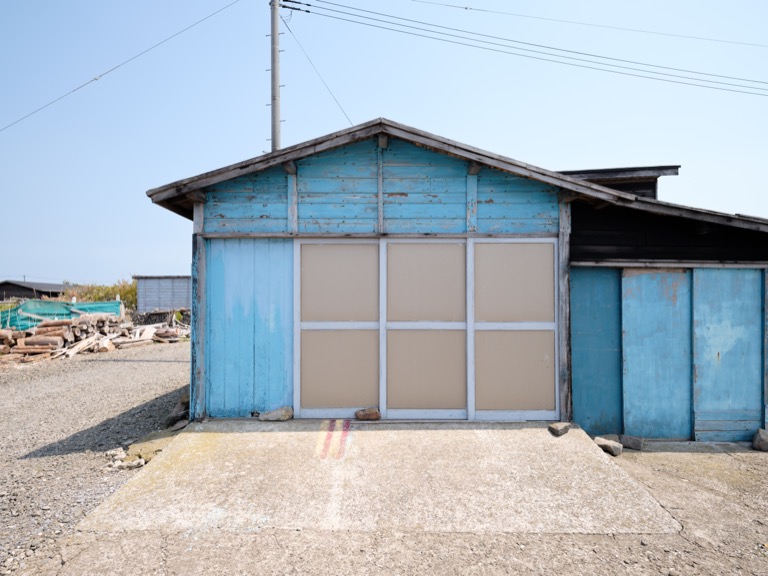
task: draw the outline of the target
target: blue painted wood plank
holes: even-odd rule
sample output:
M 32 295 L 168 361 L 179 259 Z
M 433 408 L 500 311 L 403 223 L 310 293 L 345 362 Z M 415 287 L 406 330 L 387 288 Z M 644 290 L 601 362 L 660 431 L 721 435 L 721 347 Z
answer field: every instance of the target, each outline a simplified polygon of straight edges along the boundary
M 387 178 L 386 175 L 383 181 L 383 190 L 384 194 L 391 194 L 395 199 L 397 194 L 406 194 L 410 195 L 425 194 L 430 194 L 442 196 L 451 195 L 455 195 L 459 197 L 466 197 L 466 174 L 450 178 L 440 177 Z
M 527 190 L 519 191 L 509 188 L 498 188 L 500 189 L 478 191 L 478 204 L 504 204 L 508 205 L 515 204 L 535 204 L 546 205 L 557 204 L 558 200 L 556 194 L 548 192 Z
M 268 339 L 270 375 L 267 387 L 266 404 L 256 406 L 260 412 L 272 410 L 288 405 L 293 406 L 293 253 L 293 240 L 269 240 L 269 259 L 268 263 L 270 274 L 268 279 L 270 287 L 269 335 Z
M 741 421 L 744 412 L 755 414 L 750 424 L 752 433 L 760 427 L 760 416 L 753 413 L 763 405 L 763 279 L 761 271 L 744 269 L 695 269 L 694 273 L 693 308 L 694 384 L 694 422 L 696 439 L 704 432 L 711 439 L 715 430 L 730 430 L 729 426 L 746 426 Z
M 547 218 L 543 219 L 482 219 L 478 218 L 478 232 L 484 234 L 553 234 L 558 232 L 559 226 L 558 219 Z
M 570 288 L 573 420 L 592 435 L 607 434 L 618 434 L 623 433 L 622 403 L 621 300 L 621 273 L 620 269 L 600 268 L 572 268 Z
M 440 194 L 432 192 L 421 193 L 415 192 L 385 192 L 383 195 L 383 202 L 385 205 L 390 204 L 464 204 L 466 196 L 464 192 L 460 194 Z
M 751 441 L 754 433 L 745 431 L 734 431 L 730 432 L 718 431 L 713 432 L 702 432 L 697 434 L 697 441 L 704 442 L 742 442 Z
M 206 280 L 206 327 L 205 344 L 206 413 L 210 415 L 226 414 L 225 393 L 226 378 L 225 371 L 226 362 L 222 362 L 224 352 L 228 346 L 227 319 L 225 315 L 226 306 L 225 297 L 225 247 L 222 241 L 208 240 Z
M 383 208 L 385 220 L 396 219 L 427 220 L 441 220 L 461 218 L 466 218 L 466 203 L 464 202 L 457 204 L 411 204 L 385 203 Z
M 252 234 L 275 233 L 284 233 L 288 231 L 288 225 L 287 218 L 281 219 L 259 218 L 261 219 L 213 219 L 205 221 L 205 232 L 211 234 Z
M 624 429 L 626 434 L 654 438 L 690 439 L 692 435 L 692 375 L 691 276 L 689 271 L 662 271 L 625 269 L 622 276 L 623 387 Z
M 696 417 L 704 421 L 727 420 L 759 420 L 762 416 L 762 409 L 758 407 L 758 408 L 751 410 L 700 410 L 696 412 Z
M 369 204 L 377 207 L 377 193 L 358 193 L 350 192 L 328 193 L 319 193 L 305 192 L 298 195 L 298 200 L 299 204 L 336 204 L 340 205 L 355 204 Z
M 343 195 L 347 194 L 356 195 L 362 194 L 367 195 L 377 195 L 377 180 L 373 178 L 354 178 L 350 177 L 336 178 L 325 178 L 309 177 L 303 174 L 298 176 L 297 186 L 300 195 L 313 194 L 307 199 L 322 198 L 324 194 L 331 195 Z
M 244 190 L 230 191 L 212 191 L 207 194 L 206 210 L 210 209 L 207 204 L 233 204 L 257 202 L 266 203 L 285 204 L 287 200 L 286 190 L 279 187 L 272 188 L 274 189 L 263 191 Z
M 339 219 L 349 220 L 350 219 L 377 219 L 378 207 L 376 203 L 357 203 L 343 204 L 313 203 L 299 203 L 298 208 L 298 214 L 299 220 L 324 219 L 328 220 Z
M 288 212 L 288 206 L 286 202 L 278 203 L 268 203 L 259 201 L 248 203 L 206 203 L 204 215 L 204 220 L 211 219 L 286 219 Z
M 761 427 L 759 418 L 754 420 L 697 420 L 696 425 L 696 434 L 707 432 L 710 433 L 720 431 L 726 432 L 731 431 L 743 431 L 748 432 L 752 435 Z
M 459 218 L 449 219 L 389 219 L 385 220 L 385 232 L 391 234 L 461 234 L 466 232 L 466 218 L 463 213 Z
M 455 163 L 430 165 L 416 164 L 393 165 L 383 164 L 383 174 L 385 179 L 402 180 L 412 179 L 421 180 L 432 178 L 448 179 L 453 178 L 462 179 L 466 177 L 468 169 L 466 162 L 457 162 Z
M 374 233 L 378 224 L 378 219 L 316 219 L 302 220 L 300 219 L 298 225 L 300 233 L 309 234 L 336 234 L 340 235 L 349 234 L 367 234 Z
M 552 219 L 557 221 L 559 217 L 559 207 L 557 203 L 537 204 L 530 203 L 522 204 L 498 204 L 478 203 L 478 219 L 492 220 L 505 219 Z
M 216 417 L 240 417 L 290 404 L 292 389 L 292 352 L 293 334 L 292 301 L 293 249 L 291 240 L 275 239 L 210 239 L 208 274 L 208 321 L 206 357 L 210 368 L 207 372 L 207 407 L 209 415 Z

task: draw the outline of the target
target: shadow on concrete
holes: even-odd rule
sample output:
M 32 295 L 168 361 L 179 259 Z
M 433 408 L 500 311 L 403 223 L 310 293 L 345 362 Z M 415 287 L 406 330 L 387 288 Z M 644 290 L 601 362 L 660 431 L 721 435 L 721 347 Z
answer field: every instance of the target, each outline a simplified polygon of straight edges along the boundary
M 94 452 L 103 452 L 125 444 L 125 440 L 136 440 L 153 431 L 165 429 L 165 419 L 173 409 L 182 394 L 189 387 L 183 386 L 128 410 L 116 416 L 105 420 L 94 426 L 79 431 L 59 441 L 48 444 L 24 455 L 21 459 L 42 458 L 75 453 Z

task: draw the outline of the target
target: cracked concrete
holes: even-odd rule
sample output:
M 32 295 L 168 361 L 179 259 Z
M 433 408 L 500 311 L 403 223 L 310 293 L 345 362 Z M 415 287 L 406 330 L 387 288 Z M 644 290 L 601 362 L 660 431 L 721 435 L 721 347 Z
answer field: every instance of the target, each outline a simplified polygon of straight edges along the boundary
M 557 439 L 535 426 L 453 424 L 449 425 L 370 425 L 353 428 L 345 450 L 323 442 L 319 422 L 280 424 L 211 423 L 191 429 L 80 524 L 80 531 L 63 544 L 62 563 L 36 566 L 27 574 L 156 574 L 165 576 L 207 574 L 324 574 L 330 572 L 361 574 L 522 574 L 556 573 L 601 575 L 632 574 L 767 574 L 768 568 L 768 492 L 765 488 L 768 456 L 735 444 L 652 443 L 647 452 L 627 452 L 615 460 L 602 453 L 580 431 Z M 341 501 L 333 501 L 340 487 Z

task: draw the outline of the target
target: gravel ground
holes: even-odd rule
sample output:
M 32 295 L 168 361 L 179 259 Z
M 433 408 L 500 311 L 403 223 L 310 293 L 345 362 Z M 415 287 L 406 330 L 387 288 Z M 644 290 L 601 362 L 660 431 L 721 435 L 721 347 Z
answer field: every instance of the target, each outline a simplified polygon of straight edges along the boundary
M 154 345 L 99 354 L 86 354 L 67 360 L 46 361 L 23 365 L 0 365 L 0 451 L 3 457 L 0 466 L 0 574 L 13 573 L 27 557 L 56 558 L 57 541 L 72 532 L 77 522 L 129 479 L 136 471 L 110 469 L 105 451 L 128 444 L 152 431 L 162 429 L 165 420 L 189 382 L 189 343 Z
M 195 539 L 196 553 L 188 555 L 189 538 L 151 533 L 91 535 L 78 532 L 74 525 L 137 472 L 110 470 L 105 452 L 159 429 L 188 383 L 189 344 L 154 346 L 18 367 L 0 367 L 0 447 L 4 456 L 0 471 L 0 574 L 101 574 L 113 572 L 173 574 L 242 573 L 245 565 L 260 573 L 439 574 L 535 574 L 550 573 L 602 575 L 630 574 L 663 576 L 744 574 L 768 576 L 768 453 L 755 452 L 742 444 L 653 443 L 643 452 L 628 451 L 613 461 L 641 484 L 683 528 L 676 534 L 614 534 L 408 533 L 393 530 L 371 533 L 266 530 L 252 534 L 227 534 L 209 542 Z M 99 568 L 77 569 L 77 554 L 95 544 L 106 552 Z

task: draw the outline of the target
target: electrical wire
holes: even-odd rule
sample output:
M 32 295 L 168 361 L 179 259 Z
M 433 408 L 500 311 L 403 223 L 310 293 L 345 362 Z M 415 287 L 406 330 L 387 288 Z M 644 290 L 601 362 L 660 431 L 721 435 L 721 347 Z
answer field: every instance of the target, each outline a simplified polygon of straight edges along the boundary
M 768 48 L 768 45 L 763 44 L 696 36 L 646 30 L 590 23 L 515 13 L 459 5 L 449 4 L 425 0 L 411 0 L 414 2 L 464 10 L 482 12 L 524 18 L 555 22 L 583 26 L 616 30 L 637 33 L 703 41 L 739 45 L 762 48 Z
M 286 28 L 294 39 L 321 81 L 351 126 L 353 126 L 353 123 L 332 91 L 300 42 L 289 26 L 287 20 L 281 16 L 281 19 Z
M 553 58 L 568 58 L 560 55 L 544 53 L 552 58 L 547 58 L 485 46 L 422 34 L 385 26 L 308 10 L 299 10 L 307 13 L 332 19 L 427 39 L 499 53 L 575 67 L 652 80 L 715 90 L 767 97 L 768 93 L 754 92 L 750 90 L 767 90 L 763 88 L 752 86 L 734 85 L 745 90 L 741 90 L 697 83 L 706 82 L 733 85 L 728 83 L 722 83 L 702 78 L 681 77 L 692 81 L 690 82 L 649 76 L 645 74 L 663 74 L 655 71 L 630 68 L 628 69 L 645 73 L 641 74 L 603 68 L 598 66 L 619 66 L 586 60 L 595 66 L 565 62 Z M 347 16 L 377 21 L 379 19 L 341 12 Z M 438 34 L 452 36 L 442 32 L 407 26 L 432 34 Z M 488 41 L 460 37 L 471 42 L 476 42 L 490 44 Z M 312 6 L 312 5 L 291 0 L 282 1 Z M 404 25 L 393 22 L 385 22 L 390 25 L 405 27 Z M 516 47 L 506 47 L 512 50 L 523 50 Z M 322 10 L 330 10 L 319 6 L 313 6 Z
M 768 85 L 768 81 L 758 80 L 703 72 L 623 59 L 545 45 L 511 39 L 468 30 L 438 25 L 426 22 L 368 10 L 361 9 L 325 0 L 315 0 L 319 3 L 327 4 L 394 19 L 423 25 L 450 31 L 463 33 L 526 46 L 531 46 L 547 50 L 601 59 L 647 67 L 725 79 Z M 519 50 L 585 62 L 595 63 L 589 60 L 523 48 L 512 47 Z M 638 69 L 606 63 L 598 63 L 602 65 L 634 70 Z M 681 77 L 676 75 L 652 71 L 644 71 L 650 73 L 675 77 Z M 318 6 L 318 8 L 334 12 L 338 12 L 348 15 L 352 15 L 348 13 Z M 422 28 L 394 23 L 398 26 L 423 30 Z M 468 38 L 451 34 L 441 33 L 445 35 L 472 40 Z M 493 42 L 484 42 L 492 45 L 507 46 Z M 391 23 L 384 20 L 368 18 L 380 22 Z M 702 79 L 703 81 L 718 83 L 710 80 Z M 361 18 L 369 17 L 353 15 Z M 285 0 L 292 3 L 294 0 Z M 727 85 L 733 85 L 728 83 L 721 83 Z M 761 90 L 763 88 L 753 87 Z
M 142 56 L 176 37 L 200 24 L 232 6 L 241 0 L 235 0 L 230 3 L 181 30 L 128 59 L 120 63 L 106 71 L 96 76 L 66 93 L 1 128 L 0 133 L 11 127 L 36 114 L 67 97 L 125 65 Z

